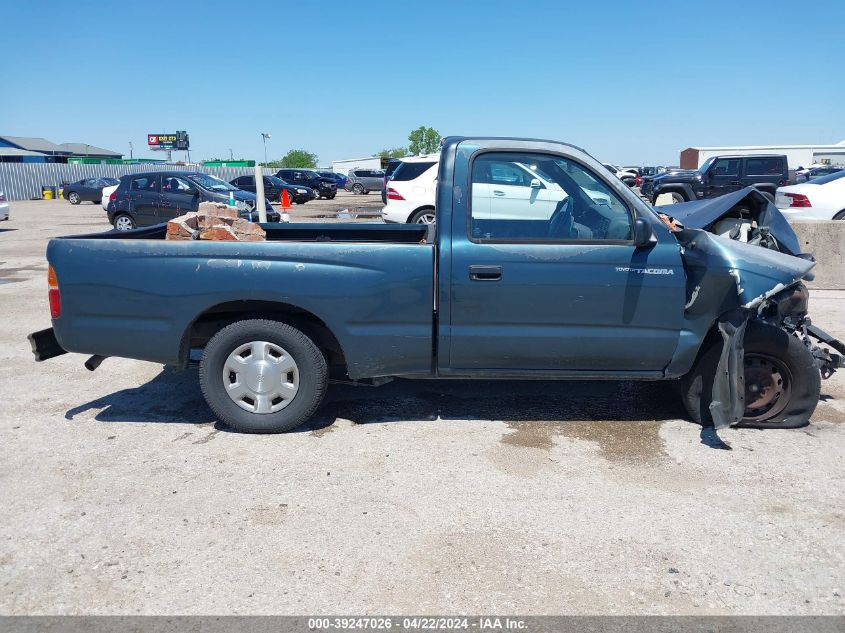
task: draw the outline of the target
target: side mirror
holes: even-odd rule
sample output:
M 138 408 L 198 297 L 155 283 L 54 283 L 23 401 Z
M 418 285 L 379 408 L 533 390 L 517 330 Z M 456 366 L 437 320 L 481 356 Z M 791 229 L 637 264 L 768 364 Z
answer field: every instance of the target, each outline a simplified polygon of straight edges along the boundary
M 535 178 L 530 181 L 530 187 L 536 189 L 542 188 L 542 185 L 539 179 Z
M 195 197 L 198 197 L 199 195 L 199 191 L 196 189 L 191 189 L 189 192 L 189 194 Z
M 640 248 L 648 246 L 651 242 L 653 236 L 653 232 L 650 224 L 642 218 L 638 218 L 635 219 L 633 227 L 633 239 L 635 247 Z

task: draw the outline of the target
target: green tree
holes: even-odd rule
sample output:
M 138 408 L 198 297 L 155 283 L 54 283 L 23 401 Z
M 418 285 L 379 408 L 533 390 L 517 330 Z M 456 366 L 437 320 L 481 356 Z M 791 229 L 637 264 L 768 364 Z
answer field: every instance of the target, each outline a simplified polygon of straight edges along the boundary
M 384 158 L 400 158 L 404 157 L 408 155 L 408 148 L 404 147 L 394 147 L 396 148 L 384 149 L 382 150 L 375 155 Z
M 441 135 L 438 131 L 430 127 L 421 126 L 409 133 L 409 152 L 414 155 L 435 153 L 440 150 Z
M 262 166 L 273 168 L 316 168 L 319 157 L 315 154 L 302 149 L 292 149 L 279 160 L 270 161 L 266 163 L 262 163 Z

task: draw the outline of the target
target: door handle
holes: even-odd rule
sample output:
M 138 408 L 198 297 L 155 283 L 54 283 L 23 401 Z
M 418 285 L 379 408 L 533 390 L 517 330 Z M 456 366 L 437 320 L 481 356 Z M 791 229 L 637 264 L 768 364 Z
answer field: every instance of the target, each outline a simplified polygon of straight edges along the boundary
M 469 268 L 470 279 L 478 281 L 497 281 L 502 279 L 502 266 L 472 265 Z
M 734 185 L 741 185 L 741 182 L 739 181 L 733 181 L 729 184 Z
M 497 196 L 505 196 L 505 192 L 504 192 L 500 190 L 493 190 L 493 194 Z

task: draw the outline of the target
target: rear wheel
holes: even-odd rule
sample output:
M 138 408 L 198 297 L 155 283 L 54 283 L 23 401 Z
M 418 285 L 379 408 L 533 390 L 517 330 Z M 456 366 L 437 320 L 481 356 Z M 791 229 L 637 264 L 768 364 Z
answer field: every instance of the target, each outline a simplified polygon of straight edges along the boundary
M 68 195 L 68 200 L 72 205 L 76 205 L 80 204 L 81 200 L 81 199 L 80 195 L 76 192 L 70 192 Z
M 833 220 L 845 220 L 845 210 L 843 210 L 839 212 L 833 217 Z
M 200 384 L 207 403 L 220 420 L 241 431 L 255 433 L 279 433 L 294 429 L 309 419 L 322 401 L 328 381 L 326 360 L 320 350 L 309 337 L 290 325 L 277 321 L 254 319 L 236 322 L 220 330 L 207 344 L 200 365 Z
M 426 225 L 434 224 L 436 220 L 435 210 L 431 208 L 427 208 L 416 211 L 409 220 L 409 223 L 423 224 Z
M 116 216 L 114 220 L 114 228 L 119 231 L 128 231 L 136 228 L 136 224 L 132 217 L 126 214 L 121 214 Z
M 753 322 L 747 325 L 744 341 L 745 414 L 738 426 L 754 428 L 796 428 L 807 424 L 818 403 L 821 377 L 811 353 L 798 338 L 774 326 Z M 690 416 L 696 422 L 708 427 L 713 423 L 709 408 L 716 369 L 722 347 L 720 339 L 700 355 L 691 371 L 681 381 L 684 404 Z

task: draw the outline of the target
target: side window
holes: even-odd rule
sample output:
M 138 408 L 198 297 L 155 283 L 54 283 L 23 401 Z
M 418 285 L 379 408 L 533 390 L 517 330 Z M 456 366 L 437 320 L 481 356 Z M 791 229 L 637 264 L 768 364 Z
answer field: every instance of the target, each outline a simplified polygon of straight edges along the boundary
M 477 241 L 525 241 L 548 242 L 587 240 L 605 240 L 626 241 L 631 239 L 631 214 L 622 199 L 591 170 L 573 161 L 554 155 L 510 152 L 490 152 L 480 154 L 473 160 L 471 174 L 471 198 L 470 237 Z
M 172 176 L 165 176 L 162 181 L 162 193 L 176 193 L 187 194 L 193 189 L 187 181 L 181 178 Z
M 156 184 L 156 178 L 153 176 L 143 176 L 132 179 L 131 184 L 131 190 L 142 191 L 155 191 L 157 187 Z
M 763 176 L 780 175 L 782 172 L 781 158 L 750 158 L 746 160 L 746 174 L 750 176 Z
M 712 175 L 717 176 L 738 176 L 739 172 L 739 168 L 741 160 L 737 158 L 738 159 L 719 159 L 715 161 L 711 171 Z

